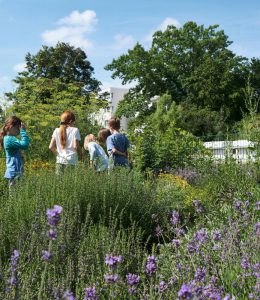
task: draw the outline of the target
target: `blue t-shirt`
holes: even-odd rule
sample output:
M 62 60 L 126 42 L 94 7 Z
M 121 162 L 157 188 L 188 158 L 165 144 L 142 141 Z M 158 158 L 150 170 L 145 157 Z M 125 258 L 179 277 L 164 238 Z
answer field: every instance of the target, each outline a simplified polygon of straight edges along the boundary
M 17 176 L 22 175 L 24 171 L 24 164 L 21 153 L 21 150 L 26 149 L 28 149 L 30 141 L 25 129 L 21 129 L 20 132 L 21 139 L 20 140 L 15 136 L 10 136 L 8 135 L 4 136 L 4 147 L 6 155 L 6 167 L 5 178 L 9 179 L 13 179 Z
M 117 166 L 128 166 L 128 159 L 125 157 L 124 156 L 113 153 L 112 150 L 114 148 L 119 151 L 122 152 L 127 152 L 129 147 L 129 142 L 126 136 L 120 133 L 115 133 L 117 134 L 113 134 L 108 137 L 106 142 L 107 148 L 108 153 L 110 154 L 114 162 L 114 165 Z

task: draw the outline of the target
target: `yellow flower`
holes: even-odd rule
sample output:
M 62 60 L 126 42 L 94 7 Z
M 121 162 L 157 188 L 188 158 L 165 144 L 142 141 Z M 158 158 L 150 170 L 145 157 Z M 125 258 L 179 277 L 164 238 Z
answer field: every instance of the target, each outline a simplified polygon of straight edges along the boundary
M 189 186 L 188 182 L 179 176 L 172 174 L 160 173 L 158 176 L 159 180 L 161 180 L 171 184 L 173 184 L 181 188 L 185 188 L 189 187 Z

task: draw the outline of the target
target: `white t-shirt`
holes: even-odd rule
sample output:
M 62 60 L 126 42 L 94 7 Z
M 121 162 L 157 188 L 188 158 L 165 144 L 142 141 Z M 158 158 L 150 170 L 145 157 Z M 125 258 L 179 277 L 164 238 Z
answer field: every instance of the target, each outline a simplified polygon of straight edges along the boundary
M 61 145 L 60 138 L 60 128 L 56 128 L 53 133 L 52 138 L 54 138 L 56 142 L 57 156 L 56 162 L 60 164 L 65 164 L 74 165 L 77 163 L 78 159 L 77 151 L 75 148 L 75 144 L 76 140 L 80 140 L 81 139 L 80 134 L 78 128 L 74 127 L 67 127 L 66 130 L 66 144 L 64 149 L 63 150 Z

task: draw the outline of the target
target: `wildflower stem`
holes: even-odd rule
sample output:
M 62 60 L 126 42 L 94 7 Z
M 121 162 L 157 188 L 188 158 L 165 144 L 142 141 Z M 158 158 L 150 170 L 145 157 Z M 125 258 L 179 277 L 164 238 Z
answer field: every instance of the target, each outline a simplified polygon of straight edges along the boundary
M 45 262 L 44 270 L 41 277 L 41 282 L 39 291 L 38 296 L 38 300 L 41 300 L 42 298 L 42 291 L 44 287 L 44 284 L 47 270 L 48 264 L 48 262 Z M 51 253 L 52 244 L 52 240 L 49 241 L 48 252 Z

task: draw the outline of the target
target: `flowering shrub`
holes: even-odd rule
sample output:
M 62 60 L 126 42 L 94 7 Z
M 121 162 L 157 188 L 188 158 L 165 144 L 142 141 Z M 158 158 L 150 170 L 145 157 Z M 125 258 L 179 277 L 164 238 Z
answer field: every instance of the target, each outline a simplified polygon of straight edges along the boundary
M 239 181 L 232 200 L 214 203 L 210 205 L 199 197 L 191 199 L 192 213 L 181 203 L 190 189 L 203 190 L 203 185 L 183 187 L 172 184 L 172 193 L 167 197 L 168 183 L 160 180 L 153 182 L 145 181 L 138 173 L 96 174 L 79 168 L 76 172 L 69 172 L 58 178 L 47 172 L 41 177 L 30 176 L 14 189 L 10 195 L 0 196 L 0 235 L 1 239 L 0 256 L 0 299 L 74 299 L 78 300 L 97 299 L 225 299 L 258 299 L 260 265 L 258 252 L 260 233 L 260 224 L 258 218 L 260 206 L 260 189 L 258 183 L 250 177 L 252 189 L 247 189 L 249 181 L 243 184 Z M 53 200 L 60 205 L 54 205 Z

